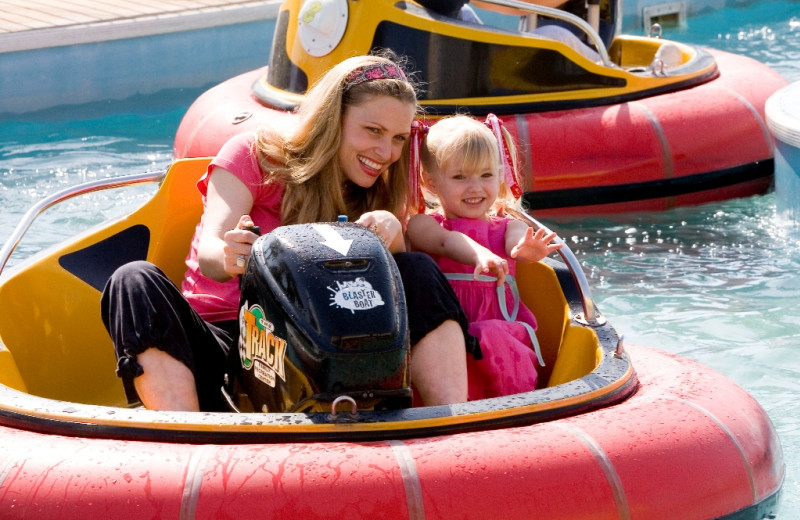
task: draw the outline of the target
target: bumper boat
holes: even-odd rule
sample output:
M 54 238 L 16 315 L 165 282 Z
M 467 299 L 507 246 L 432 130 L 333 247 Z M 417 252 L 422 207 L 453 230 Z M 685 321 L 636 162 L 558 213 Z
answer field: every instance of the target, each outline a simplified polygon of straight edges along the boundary
M 571 0 L 559 11 L 515 0 L 485 0 L 474 3 L 518 16 L 530 26 L 558 23 L 581 35 L 599 55 L 594 62 L 563 42 L 522 31 L 510 31 L 439 15 L 413 1 L 288 0 L 278 13 L 269 66 L 231 78 L 201 95 L 187 111 L 173 142 L 176 158 L 213 156 L 229 136 L 264 125 L 286 126 L 307 88 L 333 64 L 355 54 L 365 54 L 374 48 L 390 48 L 409 58 L 425 90 L 420 100 L 430 124 L 443 115 L 466 111 L 480 118 L 491 112 L 499 115 L 520 144 L 527 204 L 538 216 L 659 210 L 763 193 L 771 188 L 774 170 L 773 140 L 765 122 L 764 105 L 769 96 L 787 83 L 779 74 L 757 61 L 737 55 L 661 39 L 656 27 L 648 37 L 615 34 L 619 7 L 614 0 L 601 0 L 595 17 L 588 14 L 585 0 Z
M 318 411 L 187 413 L 128 408 L 110 342 L 100 319 L 100 292 L 110 273 L 125 262 L 144 258 L 157 264 L 175 281 L 182 279 L 189 240 L 203 207 L 195 185 L 209 158 L 177 160 L 167 172 L 113 178 L 77 186 L 48 197 L 28 211 L 0 252 L 0 503 L 0 518 L 81 519 L 99 515 L 110 518 L 386 518 L 711 519 L 762 519 L 776 511 L 785 471 L 780 441 L 767 414 L 748 393 L 717 372 L 685 358 L 626 343 L 597 309 L 576 258 L 566 246 L 557 257 L 518 267 L 520 295 L 539 318 L 538 339 L 545 362 L 536 391 L 448 406 L 364 408 L 356 398 L 337 399 Z M 97 190 L 158 182 L 157 192 L 140 208 L 4 268 L 13 251 L 39 212 L 77 196 Z M 327 313 L 352 312 L 344 305 L 327 305 Z M 345 265 L 337 252 L 333 266 Z

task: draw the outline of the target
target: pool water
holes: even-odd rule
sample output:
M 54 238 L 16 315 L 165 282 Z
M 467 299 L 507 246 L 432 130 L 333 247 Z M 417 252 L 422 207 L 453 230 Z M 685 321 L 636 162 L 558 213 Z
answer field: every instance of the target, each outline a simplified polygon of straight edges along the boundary
M 648 213 L 552 223 L 581 260 L 601 310 L 628 341 L 662 349 L 690 357 L 719 370 L 753 394 L 766 409 L 777 428 L 783 447 L 787 470 L 778 519 L 800 518 L 800 301 L 800 222 L 784 222 L 776 213 L 775 194 L 770 194 L 691 208 L 680 208 L 662 213 Z M 666 29 L 663 37 L 694 43 L 746 55 L 770 65 L 791 82 L 800 81 L 800 1 L 765 1 L 746 8 L 728 8 L 688 20 L 686 27 Z
M 663 212 L 546 222 L 563 235 L 584 266 L 600 309 L 628 341 L 689 356 L 724 373 L 754 395 L 770 414 L 782 441 L 787 468 L 779 519 L 800 518 L 800 355 L 800 234 L 797 223 L 783 222 L 776 214 L 774 193 L 767 195 Z M 122 102 L 101 102 L 79 107 L 67 107 L 0 122 L 0 240 L 4 241 L 28 207 L 44 196 L 70 185 L 93 179 L 165 168 L 170 163 L 172 139 L 183 114 L 199 91 L 176 91 Z M 745 8 L 728 8 L 688 20 L 686 27 L 665 29 L 664 37 L 709 46 L 752 57 L 773 67 L 790 81 L 800 81 L 800 1 L 763 1 Z M 153 188 L 143 187 L 88 196 L 45 213 L 21 243 L 9 266 L 56 240 L 133 208 L 148 198 Z

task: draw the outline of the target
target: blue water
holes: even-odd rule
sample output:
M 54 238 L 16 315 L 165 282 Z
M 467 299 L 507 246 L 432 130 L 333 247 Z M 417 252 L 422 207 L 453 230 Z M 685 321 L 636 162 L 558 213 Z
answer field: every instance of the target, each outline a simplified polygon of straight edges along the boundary
M 783 446 L 787 470 L 779 519 L 800 518 L 800 355 L 800 230 L 776 216 L 775 196 L 771 194 L 667 212 L 549 222 L 569 243 L 582 262 L 602 311 L 628 341 L 664 349 L 694 358 L 722 372 L 753 394 L 765 408 L 777 427 Z M 165 168 L 170 163 L 172 137 L 186 108 L 199 92 L 177 91 L 128 101 L 64 108 L 27 116 L 24 120 L 0 122 L 0 240 L 4 241 L 26 209 L 43 196 L 86 180 Z M 764 1 L 746 8 L 729 8 L 689 20 L 686 27 L 666 29 L 664 37 L 705 45 L 750 56 L 770 65 L 790 81 L 800 81 L 800 1 Z M 149 196 L 151 188 L 97 194 L 44 214 L 16 251 L 10 266 L 53 241 L 133 208 Z

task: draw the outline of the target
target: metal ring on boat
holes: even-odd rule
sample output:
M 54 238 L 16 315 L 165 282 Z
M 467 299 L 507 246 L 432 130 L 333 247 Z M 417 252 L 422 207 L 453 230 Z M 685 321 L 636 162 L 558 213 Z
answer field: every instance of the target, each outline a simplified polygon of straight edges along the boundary
M 254 112 L 248 110 L 244 110 L 234 115 L 232 120 L 232 124 L 236 125 L 244 122 L 251 118 Z
M 660 39 L 662 36 L 662 28 L 660 24 L 656 23 L 655 23 L 651 25 L 649 33 L 649 37 L 652 38 Z
M 356 419 L 358 416 L 358 410 L 356 401 L 351 397 L 347 395 L 341 395 L 333 400 L 331 405 L 330 420 L 338 420 L 336 409 L 337 405 L 343 401 L 346 401 L 350 403 L 351 407 L 350 419 Z

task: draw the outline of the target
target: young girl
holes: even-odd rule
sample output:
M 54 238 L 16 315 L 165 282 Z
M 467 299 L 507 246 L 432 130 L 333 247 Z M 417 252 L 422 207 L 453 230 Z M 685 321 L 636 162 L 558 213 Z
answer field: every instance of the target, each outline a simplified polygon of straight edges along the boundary
M 513 142 L 498 119 L 491 113 L 485 124 L 463 115 L 446 118 L 431 127 L 420 149 L 424 186 L 438 198 L 439 207 L 436 213 L 416 215 L 409 220 L 407 235 L 412 249 L 426 252 L 433 256 L 450 281 L 470 321 L 469 332 L 479 339 L 483 356 L 481 360 L 468 359 L 469 399 L 473 400 L 535 390 L 537 382 L 536 363 L 543 365 L 535 335 L 536 321 L 531 311 L 520 302 L 514 279 L 516 261 L 535 262 L 561 248 L 552 242 L 556 235 L 541 229 L 535 232 L 523 222 L 506 216 L 504 211 L 517 206 L 521 190 L 516 180 Z

